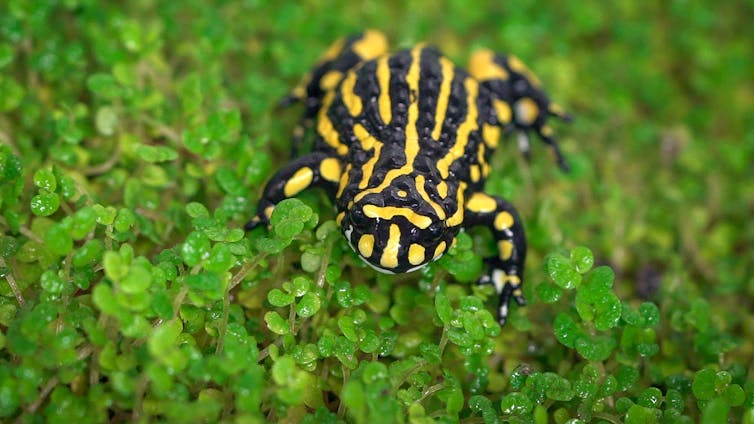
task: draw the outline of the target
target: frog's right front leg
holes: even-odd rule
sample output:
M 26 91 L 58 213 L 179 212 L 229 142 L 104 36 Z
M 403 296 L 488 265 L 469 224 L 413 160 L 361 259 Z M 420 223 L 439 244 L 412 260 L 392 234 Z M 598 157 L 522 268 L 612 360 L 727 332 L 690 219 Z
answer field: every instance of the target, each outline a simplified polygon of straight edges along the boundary
M 267 225 L 276 204 L 285 199 L 290 198 L 310 187 L 319 186 L 334 194 L 337 189 L 342 170 L 340 159 L 323 152 L 314 152 L 295 160 L 279 171 L 270 179 L 258 204 L 257 213 L 244 227 L 248 231 L 262 224 Z

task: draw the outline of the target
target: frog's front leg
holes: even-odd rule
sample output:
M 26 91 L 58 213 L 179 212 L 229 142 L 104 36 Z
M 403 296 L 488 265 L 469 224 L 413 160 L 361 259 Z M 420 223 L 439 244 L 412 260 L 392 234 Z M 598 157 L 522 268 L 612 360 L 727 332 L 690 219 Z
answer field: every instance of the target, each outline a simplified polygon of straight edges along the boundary
M 523 306 L 525 301 L 521 288 L 526 254 L 526 242 L 522 223 L 516 210 L 510 203 L 501 198 L 478 192 L 472 195 L 467 202 L 464 222 L 466 226 L 484 226 L 490 228 L 495 239 L 498 250 L 498 255 L 485 259 L 489 267 L 487 274 L 480 279 L 479 284 L 490 284 L 494 286 L 499 298 L 498 320 L 501 326 L 505 324 L 509 311 L 509 304 L 511 300 L 515 300 L 517 304 Z
M 314 152 L 295 160 L 277 172 L 269 181 L 258 204 L 257 213 L 244 227 L 248 231 L 262 224 L 267 225 L 275 205 L 284 199 L 292 197 L 309 187 L 318 186 L 326 189 L 329 193 L 334 194 L 341 176 L 341 164 L 338 158 L 323 152 Z

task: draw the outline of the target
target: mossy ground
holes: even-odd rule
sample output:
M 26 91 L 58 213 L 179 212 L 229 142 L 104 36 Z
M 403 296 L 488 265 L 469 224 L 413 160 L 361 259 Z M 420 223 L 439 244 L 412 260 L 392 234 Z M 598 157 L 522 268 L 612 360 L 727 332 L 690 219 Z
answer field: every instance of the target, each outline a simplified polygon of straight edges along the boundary
M 617 423 L 754 422 L 754 316 L 751 312 L 754 292 L 754 153 L 752 25 L 754 6 L 749 2 L 626 1 L 494 2 L 444 1 L 378 2 L 156 1 L 6 0 L 0 8 L 0 419 L 23 422 L 184 421 L 429 422 L 600 422 Z M 487 190 L 512 200 L 525 220 L 529 243 L 525 291 L 530 305 L 514 309 L 509 324 L 500 331 L 492 316 L 494 295 L 472 284 L 482 270 L 478 258 L 494 246 L 484 230 L 464 235 L 453 252 L 421 273 L 394 277 L 378 275 L 355 258 L 335 228 L 329 200 L 318 191 L 308 192 L 276 209 L 272 231 L 241 232 L 269 175 L 288 160 L 291 130 L 300 111 L 279 111 L 274 105 L 334 39 L 367 28 L 382 29 L 396 48 L 430 40 L 461 65 L 476 46 L 519 55 L 540 77 L 551 96 L 577 117 L 572 124 L 555 126 L 574 171 L 566 175 L 556 169 L 549 151 L 535 143 L 532 163 L 525 163 L 511 141 L 498 150 Z

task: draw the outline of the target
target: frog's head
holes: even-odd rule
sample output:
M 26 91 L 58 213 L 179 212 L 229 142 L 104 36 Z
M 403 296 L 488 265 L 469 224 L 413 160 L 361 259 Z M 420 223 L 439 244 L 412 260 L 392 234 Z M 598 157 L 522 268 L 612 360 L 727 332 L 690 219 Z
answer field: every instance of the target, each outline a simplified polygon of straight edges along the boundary
M 367 263 L 380 272 L 393 274 L 414 271 L 439 258 L 450 246 L 459 229 L 459 225 L 449 225 L 447 212 L 444 207 L 449 207 L 449 202 L 444 202 L 440 199 L 436 188 L 421 175 L 415 176 L 404 175 L 397 178 L 381 191 L 377 192 L 373 189 L 364 190 L 355 196 L 354 200 L 344 212 L 341 223 L 342 230 L 354 251 Z

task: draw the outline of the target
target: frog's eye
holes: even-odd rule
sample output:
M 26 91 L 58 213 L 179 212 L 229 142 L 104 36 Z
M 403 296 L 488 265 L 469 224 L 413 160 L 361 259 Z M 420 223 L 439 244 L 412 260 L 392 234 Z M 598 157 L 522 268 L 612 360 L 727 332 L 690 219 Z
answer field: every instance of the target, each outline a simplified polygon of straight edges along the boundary
M 444 225 L 440 220 L 429 225 L 426 229 L 426 233 L 431 240 L 436 240 L 442 236 L 444 228 Z
M 368 226 L 370 220 L 364 213 L 361 208 L 353 208 L 349 213 L 349 220 L 355 227 L 359 228 L 363 228 Z

